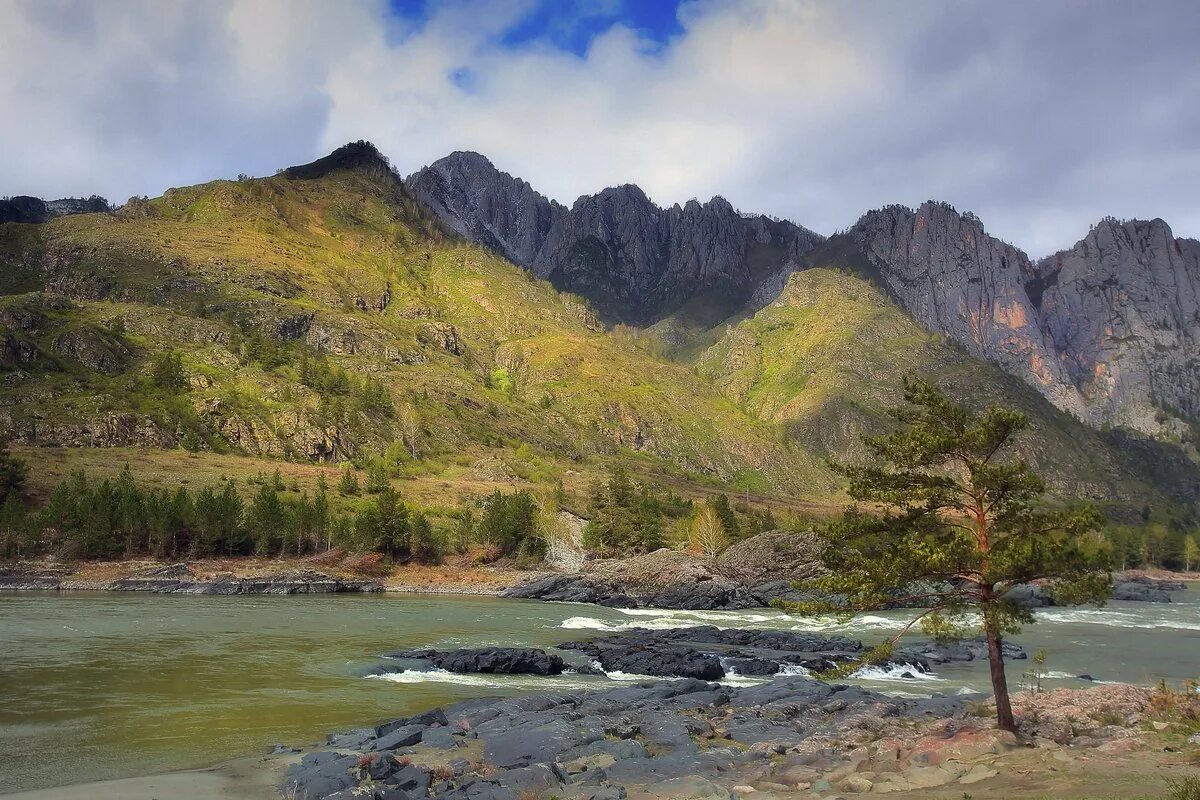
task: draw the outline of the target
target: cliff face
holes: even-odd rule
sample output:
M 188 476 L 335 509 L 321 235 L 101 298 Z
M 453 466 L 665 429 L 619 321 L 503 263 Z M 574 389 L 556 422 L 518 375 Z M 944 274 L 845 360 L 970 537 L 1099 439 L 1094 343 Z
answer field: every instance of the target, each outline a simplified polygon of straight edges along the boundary
M 476 153 L 459 151 L 451 154 L 409 177 L 407 184 L 415 196 L 460 235 L 467 239 L 481 244 L 523 267 L 531 267 L 553 224 L 567 212 L 565 208 L 534 191 L 528 183 L 499 171 L 484 157 Z
M 943 204 L 927 203 L 915 211 L 897 205 L 866 214 L 849 232 L 890 293 L 922 324 L 957 341 L 972 354 L 988 358 L 1033 385 L 1054 404 L 1095 425 L 1116 424 L 1148 433 L 1162 433 L 1174 411 L 1195 418 L 1200 410 L 1200 242 L 1174 239 L 1165 222 L 1102 222 L 1072 249 L 1034 263 L 1021 251 L 988 235 L 979 220 Z
M 719 303 L 733 308 L 744 303 L 758 287 L 781 271 L 790 272 L 797 259 L 823 240 L 819 235 L 793 224 L 762 217 L 742 217 L 723 197 L 664 209 L 657 206 L 636 186 L 624 185 L 580 198 L 568 209 L 538 194 L 525 182 L 497 170 L 485 158 L 473 153 L 455 153 L 410 176 L 407 183 L 419 199 L 464 237 L 489 247 L 551 282 L 556 288 L 586 296 L 607 321 L 644 324 L 679 308 L 692 299 L 715 290 Z
M 1030 289 L 1048 342 L 1058 353 L 1066 375 L 1081 390 L 1095 418 L 1144 431 L 1157 429 L 1165 409 L 1200 419 L 1200 241 L 1176 238 L 1163 220 L 1121 222 L 1107 218 L 1072 248 L 1039 261 Z

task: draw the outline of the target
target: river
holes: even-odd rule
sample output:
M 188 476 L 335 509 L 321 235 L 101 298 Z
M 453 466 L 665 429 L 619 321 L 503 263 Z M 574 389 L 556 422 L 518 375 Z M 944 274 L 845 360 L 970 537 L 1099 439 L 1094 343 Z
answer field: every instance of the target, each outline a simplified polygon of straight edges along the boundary
M 213 597 L 94 592 L 0 593 L 0 793 L 204 766 L 269 750 L 272 744 L 310 745 L 331 731 L 357 727 L 469 697 L 520 693 L 553 687 L 604 687 L 634 676 L 564 676 L 556 678 L 430 675 L 363 678 L 387 650 L 405 647 L 507 645 L 551 646 L 562 641 L 635 626 L 662 627 L 701 624 L 839 632 L 874 642 L 900 626 L 904 612 L 863 616 L 848 624 L 792 618 L 773 611 L 711 612 L 632 610 L 478 597 L 386 594 L 364 595 Z M 1098 680 L 1146 684 L 1200 677 L 1200 593 L 1192 588 L 1171 604 L 1114 603 L 1104 609 L 1048 609 L 1015 640 L 1029 650 L 1047 649 L 1048 685 L 1086 685 L 1073 676 L 1088 672 Z M 858 681 L 883 691 L 924 694 L 987 688 L 983 664 L 951 665 L 916 680 L 876 671 Z M 1019 681 L 1029 662 L 1009 663 L 1010 683 Z

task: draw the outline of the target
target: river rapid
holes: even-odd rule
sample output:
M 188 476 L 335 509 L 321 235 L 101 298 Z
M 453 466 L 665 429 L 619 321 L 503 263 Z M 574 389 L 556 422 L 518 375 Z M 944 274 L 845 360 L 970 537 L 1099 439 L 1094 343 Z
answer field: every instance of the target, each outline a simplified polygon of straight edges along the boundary
M 268 751 L 276 741 L 298 746 L 319 743 L 327 732 L 370 724 L 461 699 L 557 689 L 611 687 L 640 675 L 533 677 L 425 673 L 363 677 L 385 651 L 403 647 L 540 646 L 636 627 L 663 628 L 702 624 L 842 633 L 874 643 L 904 625 L 908 611 L 863 616 L 845 625 L 831 619 L 800 619 L 769 610 L 726 612 L 619 610 L 593 606 L 445 595 L 177 596 L 110 592 L 0 593 L 0 793 L 198 767 Z M 1144 685 L 1200 677 L 1200 594 L 1194 585 L 1171 604 L 1113 603 L 1103 609 L 1047 609 L 1014 640 L 1031 653 L 1042 647 L 1048 652 L 1046 686 L 1085 686 L 1076 676 Z M 988 689 L 984 663 L 948 665 L 914 678 L 911 670 L 869 670 L 851 680 L 881 691 L 911 694 L 953 693 Z M 1030 662 L 1014 661 L 1008 665 L 1010 685 L 1019 683 Z M 733 675 L 726 681 L 741 685 L 758 680 Z

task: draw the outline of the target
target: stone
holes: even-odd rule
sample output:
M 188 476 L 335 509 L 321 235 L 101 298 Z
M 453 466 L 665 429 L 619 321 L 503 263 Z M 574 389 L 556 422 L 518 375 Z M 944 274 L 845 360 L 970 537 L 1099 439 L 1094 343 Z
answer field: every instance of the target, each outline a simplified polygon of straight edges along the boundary
M 354 786 L 357 781 L 351 770 L 357 770 L 358 756 L 321 751 L 304 755 L 299 763 L 291 765 L 287 768 L 281 790 L 285 793 L 290 792 L 297 797 L 323 797 Z
M 968 785 L 987 780 L 998 775 L 998 771 L 982 764 L 974 764 L 967 773 L 958 779 L 959 783 Z
M 440 651 L 431 649 L 398 651 L 388 654 L 388 658 L 426 662 L 438 668 L 457 673 L 520 674 L 557 675 L 562 673 L 564 666 L 562 658 L 556 655 L 547 654 L 544 650 L 532 648 L 468 648 L 450 651 Z
M 842 780 L 838 787 L 842 791 L 852 793 L 863 793 L 870 792 L 874 785 L 872 781 L 863 776 L 852 775 Z
M 421 742 L 425 727 L 418 725 L 406 725 L 392 730 L 374 741 L 371 748 L 376 751 L 393 750 L 398 748 L 411 746 Z
M 630 793 L 631 800 L 730 800 L 730 794 L 728 790 L 706 779 L 695 776 L 674 778 L 651 784 L 639 790 Z

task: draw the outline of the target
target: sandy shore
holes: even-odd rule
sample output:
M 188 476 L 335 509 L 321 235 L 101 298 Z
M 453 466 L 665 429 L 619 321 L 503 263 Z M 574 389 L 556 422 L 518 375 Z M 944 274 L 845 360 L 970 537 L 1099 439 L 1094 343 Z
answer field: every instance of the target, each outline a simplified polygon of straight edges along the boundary
M 149 776 L 87 783 L 0 795 L 5 800 L 279 800 L 278 787 L 287 763 L 298 760 L 297 756 L 240 758 L 208 769 L 190 770 Z

